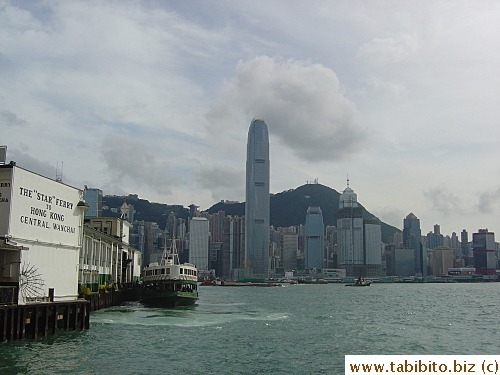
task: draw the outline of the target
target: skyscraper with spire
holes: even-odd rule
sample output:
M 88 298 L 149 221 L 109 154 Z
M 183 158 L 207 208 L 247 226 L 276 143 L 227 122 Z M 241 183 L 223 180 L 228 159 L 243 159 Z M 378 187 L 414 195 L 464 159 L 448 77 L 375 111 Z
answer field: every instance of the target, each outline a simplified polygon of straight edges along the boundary
M 363 218 L 363 207 L 357 203 L 357 195 L 349 186 L 349 180 L 347 180 L 347 186 L 339 198 L 339 209 L 337 213 L 337 229 L 338 263 L 340 268 L 346 269 L 346 275 L 349 276 L 379 277 L 381 270 L 381 232 L 380 221 L 376 218 Z
M 341 268 L 345 268 L 347 276 L 367 276 L 362 271 L 364 262 L 363 249 L 363 226 L 362 207 L 358 205 L 357 199 L 357 195 L 349 186 L 349 180 L 347 180 L 347 187 L 339 197 L 339 209 L 337 215 L 337 227 L 338 263 Z
M 246 172 L 245 236 L 246 265 L 247 275 L 269 277 L 270 269 L 269 242 L 270 198 L 269 194 L 270 190 L 269 184 L 270 176 L 269 143 L 268 131 L 267 126 L 263 120 L 258 119 L 254 119 L 250 126 L 248 134 Z

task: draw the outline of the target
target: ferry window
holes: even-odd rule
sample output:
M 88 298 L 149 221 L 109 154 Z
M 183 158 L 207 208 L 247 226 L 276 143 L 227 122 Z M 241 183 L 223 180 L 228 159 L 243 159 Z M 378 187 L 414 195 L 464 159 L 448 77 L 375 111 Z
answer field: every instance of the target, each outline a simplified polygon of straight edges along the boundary
M 170 274 L 170 268 L 167 268 L 166 270 L 166 274 Z
M 183 274 L 184 269 L 182 268 L 180 268 L 180 274 Z

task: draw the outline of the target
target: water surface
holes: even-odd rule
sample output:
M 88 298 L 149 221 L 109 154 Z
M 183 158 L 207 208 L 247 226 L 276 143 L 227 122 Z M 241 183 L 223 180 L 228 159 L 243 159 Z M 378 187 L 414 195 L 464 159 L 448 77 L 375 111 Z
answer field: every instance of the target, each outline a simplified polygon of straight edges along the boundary
M 197 306 L 180 309 L 147 308 L 137 302 L 92 313 L 90 330 L 80 332 L 64 331 L 47 338 L 0 344 L 0 374 L 286 374 L 343 374 L 345 354 L 497 354 L 500 346 L 500 318 L 497 312 L 500 306 L 500 283 L 479 283 L 475 284 L 376 284 L 363 288 L 347 288 L 340 284 L 316 285 L 291 285 L 284 287 L 200 287 L 200 299 Z

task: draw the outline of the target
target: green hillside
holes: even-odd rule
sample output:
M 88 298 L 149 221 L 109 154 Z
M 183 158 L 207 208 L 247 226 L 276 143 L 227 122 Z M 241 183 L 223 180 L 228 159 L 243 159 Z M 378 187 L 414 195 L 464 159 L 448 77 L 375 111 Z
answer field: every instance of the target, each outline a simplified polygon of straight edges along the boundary
M 189 209 L 184 207 L 181 205 L 172 205 L 150 202 L 144 199 L 137 199 L 125 198 L 126 203 L 133 205 L 136 212 L 133 219 L 140 221 L 155 222 L 159 225 L 161 229 L 165 228 L 167 218 L 169 213 L 173 211 L 178 218 L 183 218 L 187 220 L 189 216 Z M 125 200 L 122 197 L 112 196 L 105 196 L 103 199 L 103 206 L 107 206 L 108 210 L 103 210 L 102 216 L 107 217 L 119 217 L 120 213 L 119 209 Z M 118 209 L 118 213 L 112 212 L 111 208 Z
M 336 225 L 340 193 L 335 190 L 320 184 L 307 184 L 297 188 L 271 195 L 270 202 L 270 224 L 276 228 L 280 227 L 297 226 L 305 223 L 305 218 L 308 207 L 317 205 L 321 208 L 325 225 Z M 170 205 L 150 202 L 147 200 L 126 198 L 126 202 L 133 205 L 136 211 L 135 220 L 153 221 L 159 224 L 160 228 L 164 229 L 168 214 L 172 211 L 179 217 L 187 220 L 190 210 L 180 205 Z M 231 203 L 219 202 L 210 207 L 208 211 L 210 214 L 225 210 L 226 215 L 237 216 L 245 216 L 245 203 Z M 104 196 L 104 205 L 110 208 L 103 211 L 103 216 L 116 217 L 121 214 L 112 212 L 111 208 L 119 209 L 125 199 L 121 197 L 111 196 Z M 400 232 L 399 229 L 382 222 L 381 226 L 382 232 L 382 240 L 387 243 L 390 236 L 396 232 Z M 375 217 L 363 207 L 363 217 L 367 219 Z
M 301 224 L 305 224 L 305 218 L 308 207 L 313 206 L 318 206 L 321 208 L 325 225 L 336 225 L 340 193 L 335 190 L 320 184 L 307 184 L 294 189 L 271 195 L 270 204 L 270 224 L 276 228 L 280 227 L 297 226 Z M 219 202 L 211 207 L 208 211 L 212 213 L 222 210 L 228 215 L 244 216 L 245 212 L 245 203 L 233 203 L 227 204 L 223 202 Z M 383 222 L 381 224 L 382 236 L 382 240 L 387 243 L 389 237 L 400 230 Z M 368 219 L 376 217 L 363 207 L 363 217 Z

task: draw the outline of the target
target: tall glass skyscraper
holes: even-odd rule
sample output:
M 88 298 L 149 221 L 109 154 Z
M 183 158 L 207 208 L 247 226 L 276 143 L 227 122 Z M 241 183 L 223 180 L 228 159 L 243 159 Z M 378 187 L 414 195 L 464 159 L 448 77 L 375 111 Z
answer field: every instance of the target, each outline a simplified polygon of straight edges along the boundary
M 377 218 L 363 219 L 363 207 L 357 203 L 357 195 L 349 186 L 349 181 L 348 185 L 339 198 L 339 205 L 337 224 L 338 263 L 341 268 L 345 268 L 347 276 L 379 277 L 381 270 L 381 250 L 382 243 L 380 222 Z
M 408 248 L 413 248 L 414 252 L 415 275 L 419 274 L 423 276 L 427 276 L 427 255 L 424 249 L 421 238 L 420 221 L 412 212 L 403 220 L 403 245 Z
M 84 194 L 84 199 L 87 204 L 89 208 L 85 214 L 85 218 L 92 217 L 102 217 L 102 208 L 103 194 L 102 190 L 95 188 L 90 189 L 85 189 Z
M 305 239 L 306 261 L 306 268 L 324 268 L 324 225 L 321 207 L 309 207 L 306 214 L 305 229 Z
M 472 242 L 475 268 L 477 273 L 483 275 L 490 275 L 492 278 L 496 273 L 495 267 L 496 269 L 495 249 L 496 247 L 494 233 L 487 230 L 489 229 L 479 229 L 477 233 L 473 233 Z
M 245 235 L 246 267 L 248 276 L 258 276 L 269 277 L 270 269 L 269 244 L 270 192 L 269 182 L 270 178 L 269 145 L 268 129 L 264 121 L 256 119 L 251 122 L 248 134 L 246 172 Z
M 209 221 L 203 217 L 193 217 L 190 222 L 189 239 L 189 263 L 196 265 L 198 271 L 201 276 L 206 276 L 209 271 Z
M 362 266 L 364 265 L 363 233 L 364 225 L 363 227 L 362 207 L 358 205 L 356 193 L 348 186 L 339 197 L 339 206 L 337 224 L 338 265 L 346 269 L 347 276 L 367 276 L 365 275 L 360 275 Z

